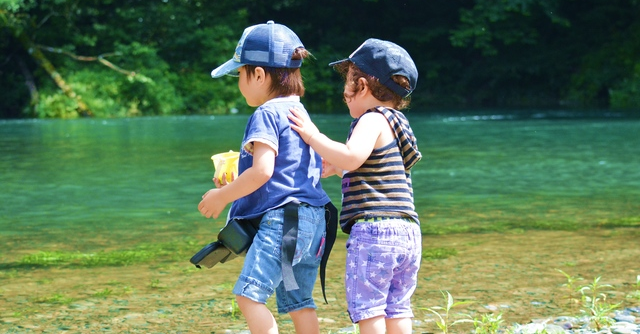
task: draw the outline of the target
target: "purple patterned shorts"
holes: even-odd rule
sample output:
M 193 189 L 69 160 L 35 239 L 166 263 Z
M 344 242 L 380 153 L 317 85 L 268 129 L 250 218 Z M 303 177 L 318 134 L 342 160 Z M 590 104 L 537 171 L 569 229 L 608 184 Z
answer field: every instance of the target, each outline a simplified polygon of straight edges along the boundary
M 346 245 L 347 251 L 345 280 L 346 294 L 349 314 L 353 323 L 379 316 L 387 318 L 409 318 L 413 317 L 410 299 L 416 289 L 418 272 L 421 259 L 421 245 L 422 237 L 418 224 L 398 219 L 390 219 L 371 223 L 357 223 L 353 226 Z

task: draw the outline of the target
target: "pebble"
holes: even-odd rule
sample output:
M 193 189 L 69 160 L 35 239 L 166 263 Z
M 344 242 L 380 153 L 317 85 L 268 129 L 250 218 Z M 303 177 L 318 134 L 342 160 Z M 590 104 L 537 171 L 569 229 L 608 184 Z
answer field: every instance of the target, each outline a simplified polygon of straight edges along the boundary
M 564 316 L 553 319 L 536 320 L 531 323 L 523 325 L 516 324 L 510 333 L 517 334 L 537 334 L 541 333 L 554 334 L 640 334 L 640 307 L 632 307 L 619 311 L 615 311 L 610 318 L 613 323 L 610 327 L 603 328 L 599 331 L 589 323 L 589 317 L 570 317 Z
M 578 317 L 562 316 L 554 318 L 534 319 L 531 323 L 523 325 L 516 324 L 507 331 L 499 331 L 499 333 L 524 334 L 539 334 L 543 333 L 548 334 L 640 334 L 640 306 L 638 307 L 632 307 L 621 310 L 615 311 L 611 316 L 612 325 L 599 331 L 590 324 L 589 317 L 585 316 Z M 358 333 L 357 326 L 352 326 L 341 328 L 336 332 L 343 334 L 353 334 Z M 227 329 L 226 334 L 249 334 L 248 331 L 233 332 Z M 414 319 L 414 325 L 418 326 L 423 323 Z M 321 322 L 334 322 L 329 319 L 321 319 Z

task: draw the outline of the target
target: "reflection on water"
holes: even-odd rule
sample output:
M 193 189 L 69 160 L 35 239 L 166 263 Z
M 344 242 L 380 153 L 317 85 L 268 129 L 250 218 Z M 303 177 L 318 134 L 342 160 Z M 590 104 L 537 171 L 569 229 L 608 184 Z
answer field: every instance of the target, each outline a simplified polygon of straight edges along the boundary
M 215 233 L 222 223 L 220 219 L 213 221 L 202 218 L 196 208 L 201 195 L 212 185 L 213 168 L 210 158 L 212 154 L 239 148 L 247 116 L 204 117 L 203 116 L 101 120 L 89 119 L 72 120 L 0 121 L 0 179 L 2 208 L 0 212 L 0 240 L 6 240 L 11 249 L 31 249 L 33 241 L 44 247 L 93 247 L 87 240 L 102 245 L 116 245 L 122 241 L 151 241 L 186 235 Z M 428 117 L 408 113 L 424 158 L 413 171 L 416 204 L 425 232 L 468 230 L 482 230 L 484 226 L 502 225 L 516 228 L 533 224 L 549 227 L 555 223 L 570 224 L 591 224 L 615 221 L 638 221 L 640 216 L 640 121 L 613 119 L 516 120 L 499 117 Z M 344 116 L 315 116 L 318 126 L 335 140 L 344 141 L 350 120 Z M 340 199 L 338 178 L 331 178 L 324 181 L 325 189 L 337 203 Z

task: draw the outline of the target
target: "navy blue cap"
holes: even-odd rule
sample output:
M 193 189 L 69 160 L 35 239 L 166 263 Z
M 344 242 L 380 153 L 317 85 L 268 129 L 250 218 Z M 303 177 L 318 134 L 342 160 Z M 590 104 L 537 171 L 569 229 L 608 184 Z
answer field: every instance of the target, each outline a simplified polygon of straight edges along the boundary
M 418 76 L 418 72 L 414 62 L 406 50 L 394 43 L 373 38 L 368 39 L 349 56 L 349 58 L 330 63 L 329 66 L 333 66 L 346 61 L 351 61 L 361 70 L 367 74 L 376 77 L 385 86 L 403 98 L 409 96 L 416 87 Z M 392 78 L 395 75 L 400 75 L 407 78 L 410 85 L 410 89 L 406 89 L 395 82 Z
M 302 64 L 302 60 L 292 60 L 292 55 L 297 48 L 304 46 L 296 34 L 289 28 L 281 24 L 277 24 L 270 20 L 265 24 L 260 24 L 248 27 L 244 31 L 238 43 L 233 57 L 229 60 L 212 71 L 210 76 L 217 78 L 227 74 L 234 74 L 236 69 L 244 65 L 250 65 L 280 68 L 299 68 Z

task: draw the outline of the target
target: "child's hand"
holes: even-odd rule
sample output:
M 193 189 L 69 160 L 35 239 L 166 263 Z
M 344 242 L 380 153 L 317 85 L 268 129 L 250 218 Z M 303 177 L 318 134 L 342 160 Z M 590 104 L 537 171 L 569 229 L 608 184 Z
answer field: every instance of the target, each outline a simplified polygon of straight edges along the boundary
M 307 115 L 303 114 L 299 109 L 295 108 L 290 109 L 291 114 L 288 115 L 288 118 L 295 124 L 291 124 L 291 128 L 297 132 L 298 132 L 302 139 L 308 144 L 313 136 L 319 132 L 318 128 L 314 124 Z
M 232 172 L 231 175 L 231 181 L 227 182 L 227 177 L 226 173 L 223 173 L 222 178 L 221 176 L 222 181 L 218 178 L 215 177 L 212 179 L 216 187 L 217 188 L 221 188 L 229 184 L 235 180 L 235 173 Z
M 322 159 L 322 165 L 321 178 L 325 178 L 329 177 L 333 175 L 340 175 L 342 171 L 338 168 L 327 162 L 326 160 Z
M 224 209 L 227 203 L 219 199 L 217 195 L 218 195 L 219 189 L 211 189 L 202 196 L 202 200 L 197 207 L 201 214 L 207 218 L 217 218 Z

